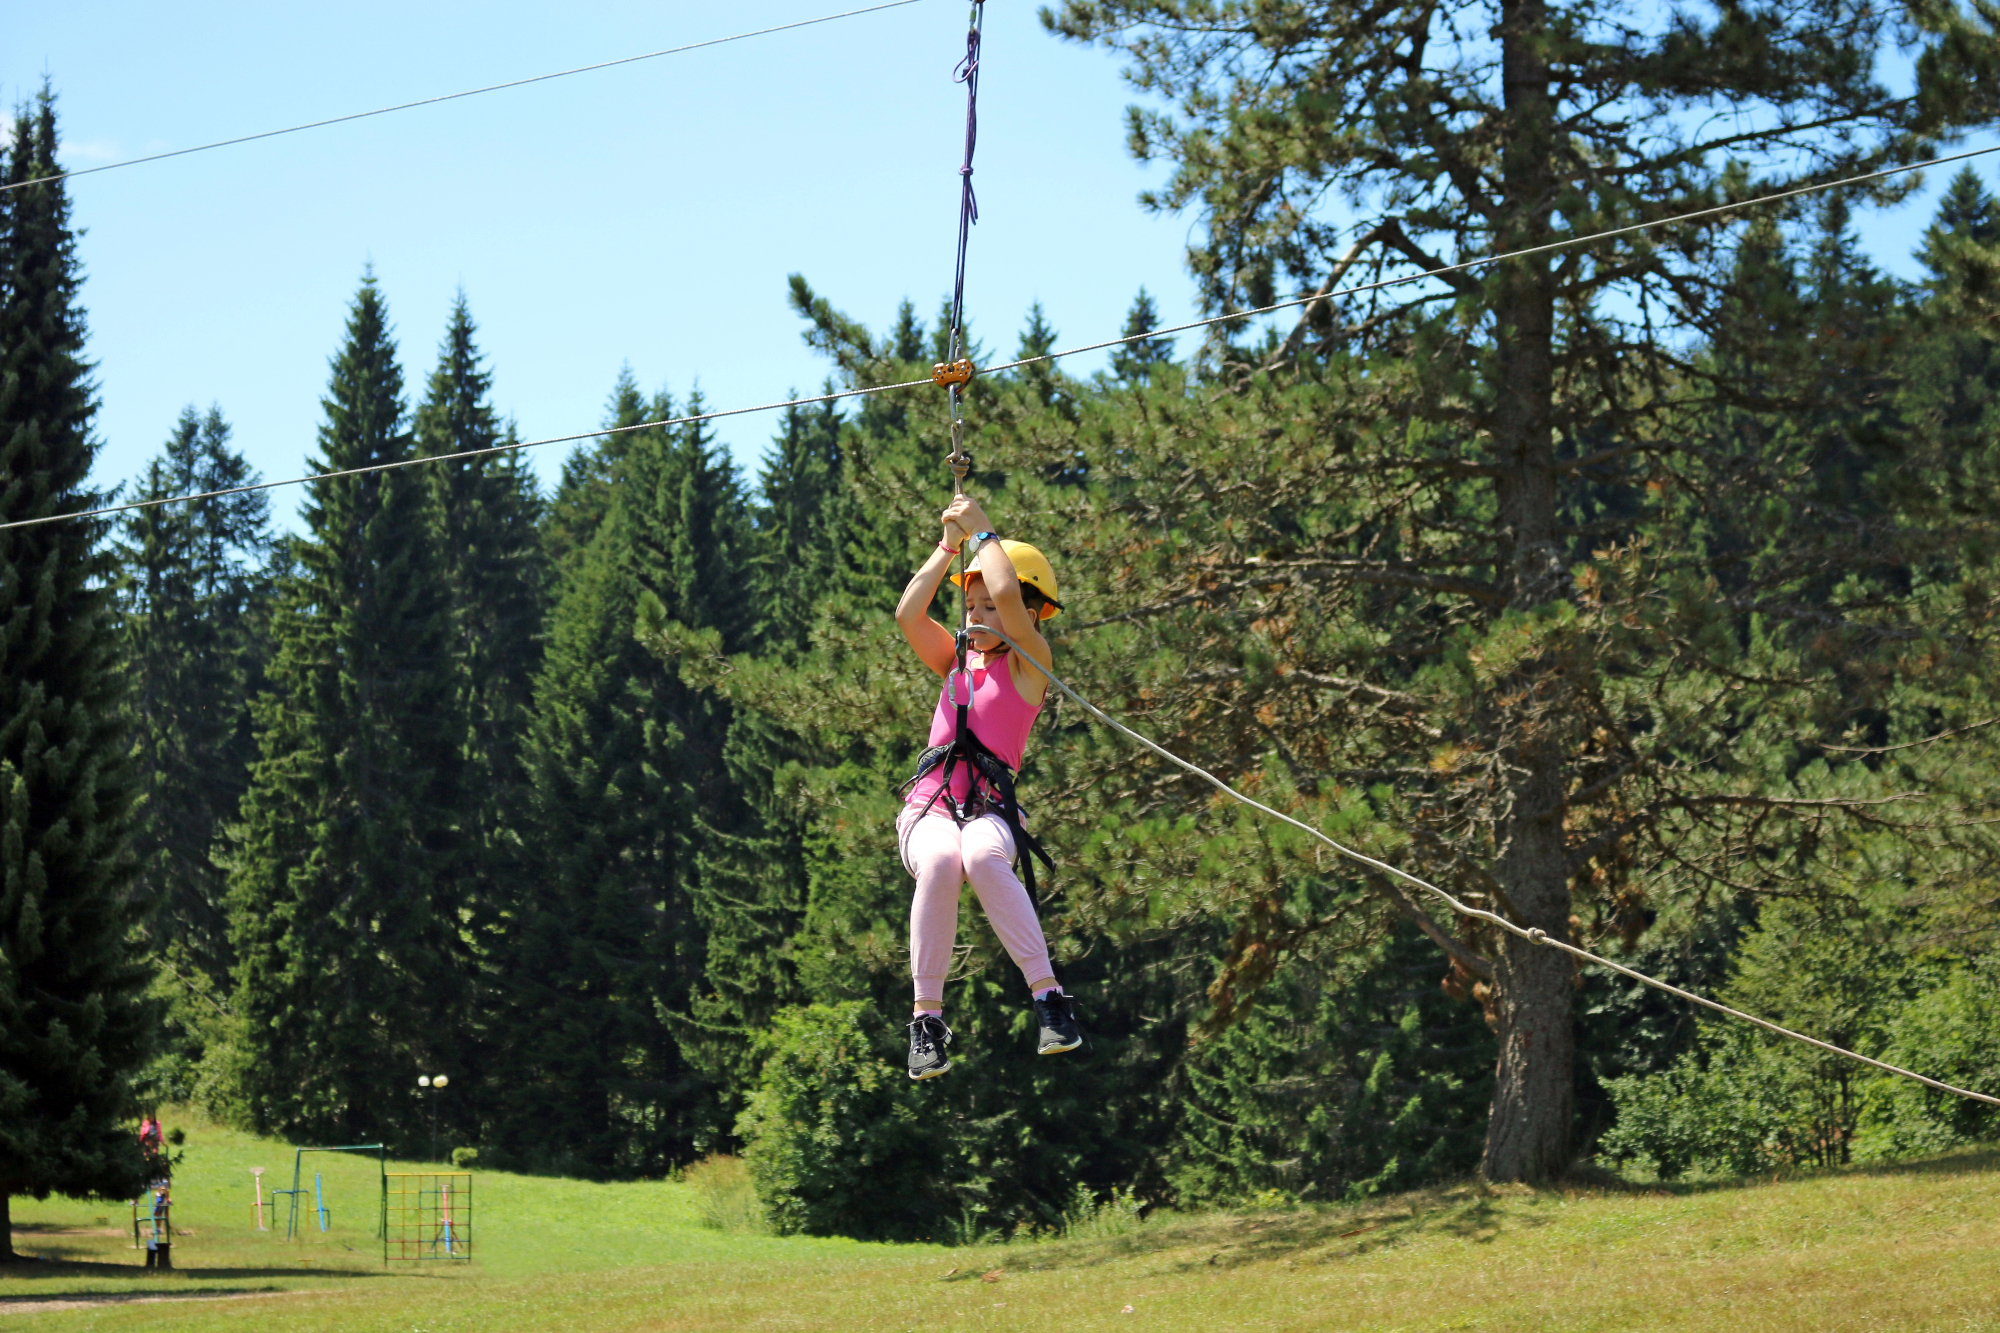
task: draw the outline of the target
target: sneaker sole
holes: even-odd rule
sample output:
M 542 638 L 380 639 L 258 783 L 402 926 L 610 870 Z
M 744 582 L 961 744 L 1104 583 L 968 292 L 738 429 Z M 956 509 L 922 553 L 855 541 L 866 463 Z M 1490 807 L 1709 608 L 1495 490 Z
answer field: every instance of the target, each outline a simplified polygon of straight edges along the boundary
M 1052 1045 L 1039 1047 L 1038 1055 L 1048 1055 L 1064 1053 L 1077 1049 L 1083 1044 L 1080 1036 L 1076 1041 L 1066 1045 Z
M 911 1073 L 909 1076 L 912 1081 L 923 1081 L 940 1076 L 948 1072 L 951 1066 L 948 1062 L 943 1066 L 920 1073 Z

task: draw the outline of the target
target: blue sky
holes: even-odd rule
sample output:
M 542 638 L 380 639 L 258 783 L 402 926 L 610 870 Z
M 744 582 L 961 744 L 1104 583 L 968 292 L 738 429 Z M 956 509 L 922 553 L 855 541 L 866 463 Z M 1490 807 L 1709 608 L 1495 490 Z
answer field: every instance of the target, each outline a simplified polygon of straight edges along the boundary
M 904 8 L 378 118 L 81 178 L 71 183 L 102 397 L 100 482 L 132 477 L 160 447 L 182 405 L 219 403 L 251 463 L 269 477 L 296 475 L 313 445 L 330 358 L 363 267 L 374 265 L 397 323 L 413 398 L 432 363 L 454 290 L 466 290 L 495 379 L 495 404 L 530 438 L 593 428 L 622 363 L 649 389 L 700 386 L 713 408 L 767 402 L 826 374 L 785 305 L 785 275 L 799 270 L 840 307 L 880 328 L 907 295 L 928 315 L 950 285 L 964 93 L 949 75 L 963 49 L 966 3 L 926 0 Z M 341 5 L 67 3 L 15 7 L 0 60 L 0 91 L 10 102 L 50 76 L 60 94 L 67 166 L 85 166 L 835 12 L 842 0 L 735 0 L 730 5 L 351 0 Z M 1172 323 L 1195 315 L 1182 257 L 1193 220 L 1145 214 L 1135 196 L 1164 175 L 1126 156 L 1122 109 L 1131 98 L 1113 54 L 1055 42 L 1020 0 L 989 3 L 968 308 L 989 349 L 1010 349 L 1029 304 L 1039 298 L 1066 343 L 1113 337 L 1142 283 Z M 1861 221 L 1878 263 L 1903 274 L 1942 174 L 1909 206 Z M 775 422 L 755 416 L 723 422 L 721 435 L 752 474 Z M 553 479 L 565 445 L 536 458 Z M 275 509 L 288 519 L 299 496 L 279 491 Z
M 769 402 L 826 374 L 785 305 L 786 275 L 797 270 L 846 311 L 881 327 L 906 295 L 928 315 L 950 286 L 964 95 L 950 75 L 963 50 L 967 5 L 931 0 L 905 8 L 384 117 L 80 178 L 71 183 L 102 399 L 100 480 L 132 477 L 161 446 L 182 404 L 219 402 L 250 462 L 271 478 L 298 473 L 313 442 L 330 358 L 363 266 L 373 263 L 396 321 L 413 396 L 432 363 L 454 291 L 464 285 L 495 377 L 495 402 L 529 438 L 594 428 L 622 363 L 649 389 L 700 386 L 713 407 Z M 841 0 L 735 0 L 730 5 L 351 2 L 337 8 L 237 3 L 183 5 L 71 2 L 14 9 L 0 65 L 0 90 L 10 103 L 49 74 L 59 92 L 67 166 L 84 166 L 839 11 Z M 1145 215 L 1134 196 L 1156 177 L 1123 151 L 1124 87 L 1112 57 L 1049 39 L 1027 4 L 989 4 L 968 307 L 988 346 L 1011 348 L 1029 303 L 1040 298 L 1059 331 L 1078 342 L 1115 335 L 1138 287 L 1149 285 L 1169 318 L 1192 316 L 1182 259 L 1189 223 Z M 723 423 L 722 436 L 752 470 L 776 422 L 755 416 Z M 543 477 L 555 476 L 563 445 L 537 458 Z M 297 495 L 277 493 L 277 512 L 290 515 Z

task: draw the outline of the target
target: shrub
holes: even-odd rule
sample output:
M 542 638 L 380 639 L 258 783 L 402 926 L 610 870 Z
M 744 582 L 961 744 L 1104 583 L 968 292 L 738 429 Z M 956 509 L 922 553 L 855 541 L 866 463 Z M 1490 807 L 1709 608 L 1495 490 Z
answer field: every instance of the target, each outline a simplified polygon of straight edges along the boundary
M 2000 964 L 1985 959 L 1954 971 L 1903 1006 L 1890 1025 L 1884 1060 L 1970 1090 L 2000 1096 Z M 1861 1152 L 1868 1157 L 1904 1156 L 1992 1138 L 2000 1128 L 2000 1115 L 1993 1106 L 1932 1089 L 1903 1078 L 1885 1077 L 1877 1081 L 1867 1114 Z
M 740 1233 L 765 1231 L 765 1221 L 748 1168 L 740 1157 L 716 1153 L 686 1168 L 683 1178 L 693 1191 L 702 1224 L 720 1231 Z
M 1608 1080 L 1605 1086 L 1617 1105 L 1617 1123 L 1600 1139 L 1599 1150 L 1609 1160 L 1648 1164 L 1667 1179 L 1691 1170 L 1742 1175 L 1781 1166 L 1847 1163 L 1874 1080 L 1858 1063 L 1725 1019 L 1705 1020 L 1697 1045 L 1662 1073 Z M 1799 904 L 1768 905 L 1737 954 L 1737 970 L 1720 997 L 1738 1008 L 1868 1055 L 1883 1048 L 1888 1021 L 1902 999 L 1908 969 L 1883 940 L 1881 925 L 1858 915 L 1816 913 Z
M 781 1010 L 760 1046 L 762 1077 L 736 1128 L 747 1144 L 744 1160 L 766 1220 L 780 1234 L 846 1235 L 868 1239 L 917 1239 L 942 1232 L 952 1211 L 939 1178 L 941 1148 L 920 1117 L 897 1051 L 888 1048 L 888 1029 L 871 1039 L 871 1029 L 881 1027 L 870 1005 L 853 1001 Z
M 1133 1191 L 1113 1189 L 1101 1202 L 1086 1184 L 1079 1182 L 1063 1215 L 1061 1233 L 1064 1237 L 1082 1239 L 1127 1235 L 1142 1223 L 1142 1204 Z
M 1710 1034 L 1702 1048 L 1689 1052 L 1663 1073 L 1610 1079 L 1605 1085 L 1617 1107 L 1617 1122 L 1600 1138 L 1599 1151 L 1607 1159 L 1648 1168 L 1668 1180 L 1693 1170 L 1741 1175 L 1817 1158 L 1826 1129 L 1812 1112 L 1813 1103 L 1801 1069 L 1757 1047 L 1763 1033 L 1735 1030 Z

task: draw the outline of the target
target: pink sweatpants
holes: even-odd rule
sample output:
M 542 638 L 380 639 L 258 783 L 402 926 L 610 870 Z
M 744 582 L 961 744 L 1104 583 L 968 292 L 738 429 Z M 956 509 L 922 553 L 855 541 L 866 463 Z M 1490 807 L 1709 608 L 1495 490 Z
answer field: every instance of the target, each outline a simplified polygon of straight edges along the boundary
M 916 806 L 906 806 L 897 819 L 903 863 L 916 880 L 911 912 L 910 949 L 915 998 L 919 1005 L 942 1006 L 943 983 L 952 962 L 961 884 L 969 880 L 995 932 L 1033 991 L 1055 986 L 1046 941 L 1033 906 L 1013 866 L 1015 850 L 1011 833 L 997 815 L 987 814 L 962 827 L 939 809 L 920 816 Z

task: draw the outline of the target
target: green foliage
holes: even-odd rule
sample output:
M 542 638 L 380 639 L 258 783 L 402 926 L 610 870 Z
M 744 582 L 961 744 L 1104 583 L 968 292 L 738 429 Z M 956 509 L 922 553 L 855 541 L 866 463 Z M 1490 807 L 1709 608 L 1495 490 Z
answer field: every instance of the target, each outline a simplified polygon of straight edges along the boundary
M 141 1084 L 142 1094 L 154 1100 L 184 1102 L 196 1097 L 206 1045 L 226 1026 L 231 972 L 226 872 L 216 856 L 245 791 L 256 751 L 250 702 L 261 687 L 271 599 L 269 501 L 261 491 L 136 510 L 125 519 L 121 600 L 132 724 L 145 794 L 133 845 L 151 915 L 144 932 L 160 966 L 154 990 L 167 1010 L 165 1041 Z M 149 464 L 137 498 L 154 499 L 234 488 L 256 480 L 246 462 L 230 447 L 228 425 L 217 407 L 202 416 L 191 406 L 184 410 L 161 456 Z
M 716 1153 L 687 1167 L 681 1177 L 695 1194 L 701 1224 L 716 1230 L 733 1233 L 756 1233 L 767 1229 L 749 1170 L 740 1157 Z
M 866 1239 L 920 1240 L 939 1228 L 949 1214 L 936 1167 L 939 1145 L 923 1114 L 921 1098 L 897 1064 L 894 1044 L 864 1004 L 850 1001 L 801 1007 L 780 1012 L 760 1044 L 763 1072 L 736 1129 L 748 1144 L 744 1157 L 771 1226 L 781 1234 L 850 1235 Z
M 100 523 L 66 522 L 0 531 L 0 1258 L 12 1257 L 5 1200 L 56 1191 L 107 1198 L 130 1193 L 143 1169 L 126 1117 L 132 1109 L 131 1080 L 148 1053 L 151 1012 L 136 931 L 145 914 L 128 845 L 137 790 L 129 755 L 109 557 Z M 102 504 L 88 483 L 96 449 L 91 433 L 95 410 L 79 295 L 80 277 L 64 185 L 58 180 L 0 194 L 0 523 L 31 521 Z M 33 105 L 18 108 L 2 178 L 11 185 L 58 171 L 55 99 L 46 86 Z
M 1173 365 L 1173 338 L 1156 337 L 1122 344 L 1112 350 L 1109 369 L 1114 377 L 1131 384 L 1149 383 L 1158 369 Z M 1120 331 L 1121 338 L 1133 339 L 1159 328 L 1159 315 L 1153 299 L 1142 285 Z M 1039 342 L 1033 325 L 1024 337 L 1024 345 Z
M 1618 1107 L 1618 1122 L 1602 1138 L 1599 1149 L 1610 1159 L 1641 1162 L 1668 1179 L 1690 1170 L 1742 1174 L 1781 1165 L 1839 1165 L 1851 1161 L 1872 1078 L 1851 1060 L 1767 1034 L 1732 1020 L 1707 1023 L 1703 1039 L 1665 1072 L 1612 1079 L 1606 1084 Z M 1737 952 L 1736 973 L 1719 997 L 1734 1007 L 1863 1054 L 1878 1055 L 1885 1043 L 1888 1019 L 1904 996 L 1905 966 L 1879 921 L 1781 903 L 1770 905 Z
M 522 755 L 549 598 L 550 564 L 539 529 L 545 509 L 533 474 L 520 453 L 478 455 L 513 439 L 490 403 L 492 377 L 484 368 L 468 303 L 459 293 L 423 400 L 413 416 L 414 446 L 422 455 L 470 454 L 474 457 L 424 468 L 436 521 L 437 568 L 429 574 L 442 588 L 449 649 L 452 744 L 441 760 L 440 798 L 457 826 L 440 878 L 457 888 L 459 916 L 481 979 L 471 1013 L 455 1016 L 464 1028 L 477 1027 L 477 1042 L 456 1054 L 459 1069 L 490 1068 L 514 1039 L 505 1003 L 506 931 L 517 913 L 516 895 L 533 879 L 533 855 L 523 842 L 531 795 Z M 490 1084 L 461 1078 L 462 1093 L 445 1101 L 443 1125 L 477 1137 L 493 1107 Z
M 256 706 L 259 751 L 231 854 L 231 920 L 237 967 L 234 1003 L 249 1054 L 247 1092 L 261 1124 L 306 1136 L 404 1140 L 421 1132 L 407 1071 L 449 1068 L 464 1045 L 471 967 L 450 872 L 459 855 L 462 822 L 451 802 L 464 732 L 455 722 L 450 610 L 443 586 L 434 491 L 421 471 L 403 469 L 313 483 L 292 570 L 279 581 L 266 688 Z M 351 306 L 344 345 L 334 363 L 315 470 L 350 468 L 411 457 L 399 370 L 380 292 L 369 274 Z
M 558 560 L 560 575 L 523 750 L 531 788 L 526 824 L 531 874 L 514 886 L 495 963 L 505 987 L 497 1022 L 491 1138 L 509 1160 L 591 1174 L 662 1172 L 699 1154 L 728 1132 L 716 1091 L 688 1052 L 703 1039 L 690 1016 L 707 956 L 703 919 L 702 829 L 737 826 L 741 798 L 726 778 L 724 751 L 731 722 L 726 704 L 668 673 L 633 637 L 639 606 L 649 597 L 680 622 L 715 633 L 731 650 L 744 646 L 754 626 L 747 593 L 750 540 L 740 484 L 711 434 L 697 426 L 631 432 L 606 465 L 605 509 L 582 553 Z M 585 508 L 585 487 L 557 504 L 558 516 Z M 656 419 L 676 415 L 664 393 L 644 410 Z
M 1992 1096 L 2000 1096 L 2000 983 L 2000 961 L 1988 954 L 1967 965 L 1956 966 L 1900 1009 L 1889 1023 L 1881 1058 L 1953 1085 Z M 1965 1143 L 1991 1141 L 2000 1122 L 1993 1106 L 1902 1079 L 1876 1079 L 1860 1146 L 1863 1155 L 1878 1158 L 1918 1155 Z
M 1484 1109 L 1490 1097 L 1494 1039 L 1476 1009 L 1439 992 L 1433 947 L 1407 927 L 1349 953 L 1297 964 L 1284 979 L 1265 988 L 1245 1018 L 1193 1052 L 1188 1062 L 1186 1106 L 1170 1176 L 1183 1202 L 1237 1203 L 1271 1191 L 1296 1200 L 1334 1201 L 1405 1189 L 1472 1171 L 1479 1157 Z

